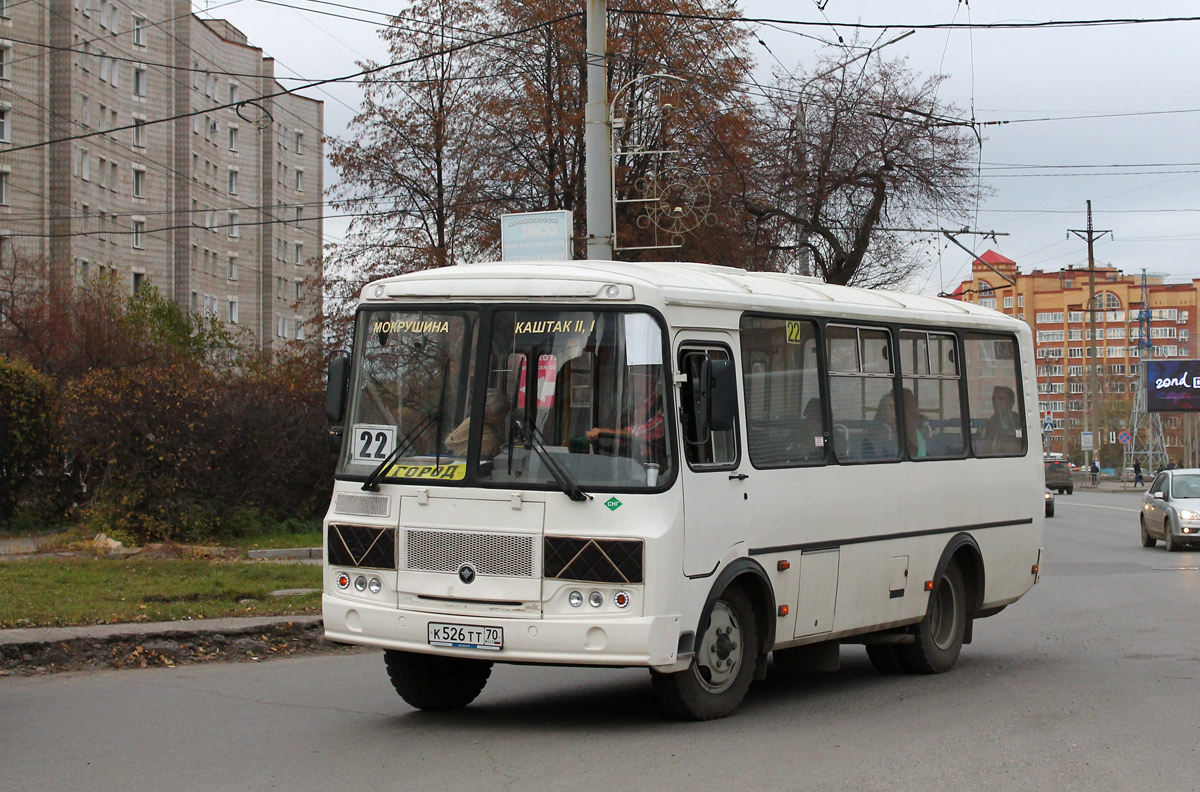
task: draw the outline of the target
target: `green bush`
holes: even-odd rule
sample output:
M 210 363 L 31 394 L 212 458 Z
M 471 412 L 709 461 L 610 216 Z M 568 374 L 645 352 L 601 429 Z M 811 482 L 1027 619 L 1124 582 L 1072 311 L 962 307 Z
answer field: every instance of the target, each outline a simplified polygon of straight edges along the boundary
M 127 369 L 98 371 L 68 386 L 64 393 L 64 422 L 69 449 L 83 462 L 92 499 L 85 516 L 96 530 L 117 531 L 144 541 L 193 541 L 224 536 L 247 536 L 256 532 L 255 526 L 320 513 L 328 500 L 333 460 L 325 447 L 322 398 L 315 376 L 296 376 L 307 368 L 271 367 L 245 374 L 218 374 L 193 361 L 179 360 Z
M 56 483 L 61 476 L 61 466 L 55 455 L 58 438 L 56 411 L 56 394 L 53 382 L 22 362 L 0 358 L 0 520 L 9 520 L 14 515 L 23 495 L 29 491 L 39 478 L 51 477 Z

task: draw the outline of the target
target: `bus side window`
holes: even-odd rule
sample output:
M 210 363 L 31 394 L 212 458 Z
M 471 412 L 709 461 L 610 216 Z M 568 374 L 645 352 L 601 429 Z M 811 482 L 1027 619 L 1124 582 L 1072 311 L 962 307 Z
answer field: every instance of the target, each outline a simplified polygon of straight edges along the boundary
M 681 388 L 680 406 L 684 455 L 689 465 L 695 467 L 727 468 L 736 466 L 738 458 L 737 443 L 737 420 L 731 428 L 723 429 L 703 425 L 703 419 L 698 417 L 694 408 L 700 391 L 700 376 L 706 360 L 721 361 L 732 361 L 729 352 L 725 348 L 713 347 L 703 349 L 691 348 L 682 350 L 680 354 L 680 366 L 686 378 Z

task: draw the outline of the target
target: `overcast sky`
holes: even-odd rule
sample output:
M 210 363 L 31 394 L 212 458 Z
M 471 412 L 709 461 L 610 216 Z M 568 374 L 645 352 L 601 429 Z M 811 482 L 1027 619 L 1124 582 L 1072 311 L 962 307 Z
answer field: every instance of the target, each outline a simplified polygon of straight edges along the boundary
M 1200 20 L 1044 29 L 923 29 L 882 51 L 889 57 L 906 56 L 918 74 L 948 74 L 940 96 L 982 124 L 981 179 L 994 192 L 979 205 L 972 228 L 1009 234 L 991 241 L 961 236 L 963 243 L 980 253 L 989 247 L 1016 261 L 1023 271 L 1087 265 L 1086 244 L 1067 229 L 1086 229 L 1085 202 L 1092 200 L 1095 229 L 1113 231 L 1095 246 L 1096 261 L 1138 275 L 1143 268 L 1178 282 L 1200 276 L 1200 101 L 1196 88 L 1200 62 Z M 744 16 L 821 24 L 814 26 L 754 25 L 763 43 L 752 50 L 764 76 L 770 68 L 808 66 L 822 53 L 837 53 L 837 36 L 853 41 L 852 23 L 895 26 L 887 30 L 861 29 L 860 41 L 890 40 L 913 25 L 973 24 L 1138 18 L 1200 17 L 1200 3 L 1166 1 L 1117 2 L 1049 0 L 977 0 L 970 5 L 956 0 L 761 0 L 741 0 Z M 396 11 L 397 3 L 377 0 L 337 0 L 357 10 L 303 0 L 282 0 L 287 6 L 258 0 L 237 0 L 229 4 L 210 3 L 208 15 L 228 19 L 277 62 L 277 75 L 317 80 L 354 73 L 356 60 L 387 58 L 372 24 L 333 17 L 330 13 L 377 21 L 383 18 L 365 11 Z M 951 289 L 969 273 L 970 256 L 946 241 L 928 243 L 928 270 L 910 289 L 932 293 Z M 358 103 L 355 85 L 334 85 L 302 93 L 325 101 L 326 134 L 340 136 Z M 332 217 L 327 223 L 328 239 L 335 242 L 345 225 Z M 327 167 L 327 184 L 336 177 Z

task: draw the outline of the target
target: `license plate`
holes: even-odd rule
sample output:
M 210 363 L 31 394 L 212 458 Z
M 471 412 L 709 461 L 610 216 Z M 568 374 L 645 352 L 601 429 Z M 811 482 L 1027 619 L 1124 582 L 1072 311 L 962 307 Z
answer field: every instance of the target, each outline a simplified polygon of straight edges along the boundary
M 468 648 L 498 651 L 503 647 L 503 628 L 499 627 L 478 625 L 465 625 L 441 623 L 428 623 L 428 643 L 433 646 L 440 646 L 458 648 Z

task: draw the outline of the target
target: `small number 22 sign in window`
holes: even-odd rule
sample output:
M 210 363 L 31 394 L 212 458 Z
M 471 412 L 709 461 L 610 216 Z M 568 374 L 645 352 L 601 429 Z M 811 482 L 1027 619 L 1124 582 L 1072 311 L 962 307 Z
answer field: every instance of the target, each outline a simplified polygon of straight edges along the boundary
M 352 438 L 352 449 L 351 453 L 353 461 L 367 463 L 379 463 L 395 448 L 396 436 L 396 426 L 358 424 L 354 428 Z

